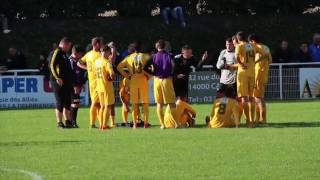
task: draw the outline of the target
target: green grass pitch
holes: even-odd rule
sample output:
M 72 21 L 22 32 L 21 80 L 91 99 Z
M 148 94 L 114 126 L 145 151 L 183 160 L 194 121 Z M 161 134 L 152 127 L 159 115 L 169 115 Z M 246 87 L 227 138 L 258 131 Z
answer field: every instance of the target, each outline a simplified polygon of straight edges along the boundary
M 202 127 L 190 129 L 172 129 L 160 130 L 158 125 L 148 129 L 134 129 L 119 128 L 104 132 L 88 129 L 88 108 L 80 109 L 79 120 L 80 129 L 61 130 L 56 128 L 53 110 L 36 110 L 0 111 L 0 179 L 32 179 L 35 175 L 26 173 L 35 173 L 43 179 L 289 179 L 320 179 L 320 101 L 310 101 L 308 102 L 278 102 L 268 103 L 269 127 L 250 129 L 245 128 L 233 129 L 209 129 Z M 210 113 L 211 105 L 194 105 L 198 113 L 198 124 L 203 124 L 205 115 Z M 157 125 L 158 121 L 155 114 L 155 110 L 152 106 L 150 113 L 150 120 L 153 125 Z M 117 119 L 120 120 L 120 112 L 117 108 Z

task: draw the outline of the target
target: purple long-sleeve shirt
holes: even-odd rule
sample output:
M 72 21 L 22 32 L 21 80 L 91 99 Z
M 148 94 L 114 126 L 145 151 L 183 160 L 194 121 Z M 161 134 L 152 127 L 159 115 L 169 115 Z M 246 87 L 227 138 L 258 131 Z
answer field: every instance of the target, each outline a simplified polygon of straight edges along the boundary
M 154 76 L 155 76 L 159 78 L 163 79 L 167 78 L 172 77 L 173 73 L 173 58 L 170 54 L 165 51 L 161 51 L 153 55 Z

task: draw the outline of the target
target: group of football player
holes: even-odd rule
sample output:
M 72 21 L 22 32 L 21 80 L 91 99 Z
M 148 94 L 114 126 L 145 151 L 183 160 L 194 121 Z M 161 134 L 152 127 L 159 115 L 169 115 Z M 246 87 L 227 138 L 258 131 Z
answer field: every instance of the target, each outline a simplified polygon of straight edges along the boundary
M 158 40 L 154 46 L 156 51 L 152 53 L 143 52 L 143 47 L 141 41 L 130 44 L 130 52 L 117 63 L 118 54 L 114 42 L 104 44 L 103 39 L 99 37 L 94 37 L 91 42 L 91 49 L 86 52 L 77 45 L 73 45 L 68 38 L 64 38 L 60 41 L 59 46 L 50 56 L 51 83 L 54 90 L 56 101 L 56 117 L 59 128 L 70 128 L 77 127 L 77 114 L 80 103 L 80 94 L 85 82 L 84 74 L 87 70 L 91 103 L 89 115 L 90 123 L 90 128 L 97 128 L 105 130 L 119 126 L 136 128 L 138 127 L 149 128 L 149 80 L 153 79 L 154 97 L 156 105 L 156 113 L 159 120 L 161 129 L 170 128 L 180 128 L 195 127 L 196 111 L 188 102 L 188 80 L 191 66 L 199 67 L 209 57 L 206 51 L 198 62 L 193 56 L 191 47 L 187 45 L 183 46 L 179 55 L 175 56 L 170 52 L 170 44 L 164 40 Z M 269 48 L 261 42 L 258 36 L 253 34 L 248 37 L 242 32 L 238 32 L 235 36 L 226 40 L 226 49 L 221 52 L 216 67 L 221 70 L 221 84 L 214 102 L 210 116 L 206 116 L 206 123 L 208 127 L 216 128 L 223 127 L 238 127 L 243 113 L 245 114 L 247 128 L 256 125 L 266 123 L 266 106 L 263 98 L 268 76 L 269 65 L 272 61 Z M 119 86 L 119 94 L 122 104 L 122 123 L 115 123 L 115 91 L 114 84 L 116 73 L 122 77 Z M 129 124 L 128 117 L 130 111 L 132 111 L 132 120 Z M 68 53 L 72 47 L 72 52 L 69 57 Z M 96 127 L 96 120 L 100 122 Z

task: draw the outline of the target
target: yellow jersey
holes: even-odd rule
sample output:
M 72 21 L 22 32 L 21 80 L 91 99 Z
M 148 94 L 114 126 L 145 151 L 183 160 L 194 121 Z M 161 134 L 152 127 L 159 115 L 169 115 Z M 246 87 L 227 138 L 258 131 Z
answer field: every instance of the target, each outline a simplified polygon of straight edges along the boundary
M 236 125 L 236 122 L 240 122 L 240 117 L 239 113 L 240 113 L 239 109 L 239 105 L 237 101 L 233 99 L 225 97 L 221 98 L 219 98 L 215 100 L 213 105 L 210 117 L 210 127 L 214 128 L 227 127 L 231 127 Z
M 240 74 L 245 75 L 250 77 L 254 77 L 255 69 L 255 55 L 256 53 L 255 48 L 252 44 L 245 42 L 240 42 L 240 43 L 236 45 L 235 54 L 236 58 L 239 58 L 239 61 L 245 65 L 246 67 L 247 65 L 247 69 L 244 69 L 240 66 L 238 66 L 238 75 Z
M 143 69 L 145 65 L 150 58 L 150 56 L 146 54 L 142 53 L 133 53 L 123 60 L 117 67 L 118 71 L 123 75 L 125 74 L 124 69 L 125 67 L 129 69 L 128 70 L 131 76 L 131 81 L 133 80 L 137 80 L 137 82 L 142 79 L 147 79 L 146 74 Z
M 119 93 L 121 97 L 122 97 L 125 102 L 129 102 L 130 98 L 130 80 L 127 78 L 123 78 L 119 85 Z
M 272 56 L 270 50 L 266 45 L 260 44 L 256 44 L 257 49 L 258 49 L 263 53 L 263 57 L 261 58 L 258 57 L 260 56 L 256 56 L 256 60 L 255 69 L 256 75 L 259 72 L 264 72 L 268 73 L 269 69 L 269 64 L 273 63 L 272 62 Z
M 89 85 L 92 87 L 96 87 L 96 75 L 95 68 L 94 68 L 96 60 L 101 57 L 101 55 L 99 51 L 96 51 L 92 50 L 88 52 L 79 60 L 80 65 L 81 64 L 85 64 L 87 67 L 88 75 Z
M 97 81 L 97 92 L 108 92 L 113 91 L 113 85 L 112 81 L 108 80 L 114 75 L 114 72 L 112 66 L 112 65 L 109 60 L 103 57 L 101 57 L 97 59 L 95 63 L 95 69 Z

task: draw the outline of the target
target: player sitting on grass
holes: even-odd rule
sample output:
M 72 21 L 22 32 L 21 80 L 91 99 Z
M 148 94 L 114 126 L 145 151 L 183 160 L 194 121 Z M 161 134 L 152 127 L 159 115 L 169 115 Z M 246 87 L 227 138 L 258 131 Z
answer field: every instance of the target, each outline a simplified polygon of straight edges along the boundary
M 206 117 L 206 123 L 208 127 L 213 128 L 225 128 L 238 127 L 240 123 L 239 106 L 238 101 L 233 98 L 233 94 L 231 90 L 227 90 L 226 89 L 225 94 L 220 93 L 222 94 L 217 95 L 217 99 L 215 100 L 212 108 L 211 115 Z
M 176 117 L 177 122 L 180 126 L 181 127 L 193 127 L 195 124 L 196 111 L 187 103 L 187 101 L 186 97 L 178 97 L 178 99 L 176 102 Z M 167 106 L 164 117 L 164 123 L 166 128 L 175 128 L 175 122 L 174 120 L 169 106 Z
M 95 67 L 96 71 L 97 83 L 97 87 L 100 103 L 100 109 L 99 113 L 100 127 L 101 130 L 105 130 L 108 129 L 107 122 L 108 118 L 109 119 L 112 108 L 112 106 L 115 102 L 115 98 L 113 85 L 112 81 L 113 81 L 115 75 L 113 70 L 112 65 L 109 60 L 109 59 L 111 55 L 111 48 L 107 46 L 105 46 L 101 51 L 102 56 L 96 60 Z

